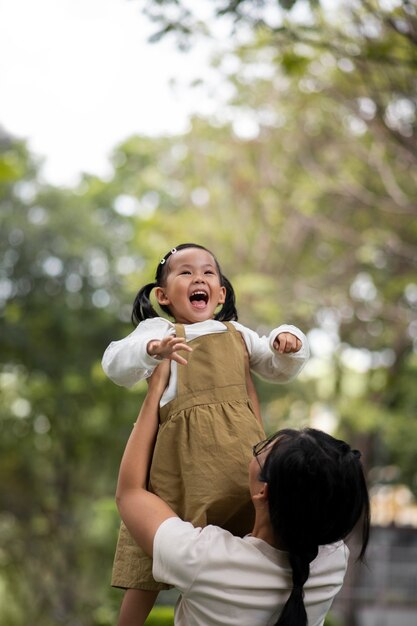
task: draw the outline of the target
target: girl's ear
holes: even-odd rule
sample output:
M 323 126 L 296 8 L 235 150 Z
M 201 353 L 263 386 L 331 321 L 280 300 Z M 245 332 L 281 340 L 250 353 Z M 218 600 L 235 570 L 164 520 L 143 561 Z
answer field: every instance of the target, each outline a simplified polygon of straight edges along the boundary
M 160 305 L 167 305 L 171 304 L 169 299 L 162 288 L 157 286 L 154 290 L 155 296 L 157 300 Z
M 220 291 L 218 304 L 224 304 L 226 299 L 226 289 L 225 287 L 221 287 Z

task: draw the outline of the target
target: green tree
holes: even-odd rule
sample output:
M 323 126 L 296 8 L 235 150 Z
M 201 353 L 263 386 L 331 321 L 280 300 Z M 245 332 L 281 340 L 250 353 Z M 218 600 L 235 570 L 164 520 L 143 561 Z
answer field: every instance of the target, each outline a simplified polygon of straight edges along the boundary
M 103 184 L 96 180 L 94 201 L 87 195 L 42 186 L 37 179 L 37 166 L 23 145 L 4 136 L 0 164 L 2 183 L 0 194 L 2 269 L 0 279 L 1 308 L 0 323 L 2 364 L 0 371 L 0 470 L 4 481 L 0 501 L 0 530 L 2 550 L 1 601 L 0 618 L 9 624 L 26 624 L 28 620 L 44 624 L 70 623 L 71 616 L 79 615 L 79 624 L 100 624 L 100 601 L 109 596 L 110 569 L 118 519 L 113 500 L 118 464 L 129 430 L 138 410 L 141 393 L 129 394 L 106 381 L 100 366 L 100 357 L 107 344 L 120 331 L 117 313 L 120 309 L 121 276 L 114 268 L 114 251 L 122 251 L 129 229 L 106 204 L 99 208 Z

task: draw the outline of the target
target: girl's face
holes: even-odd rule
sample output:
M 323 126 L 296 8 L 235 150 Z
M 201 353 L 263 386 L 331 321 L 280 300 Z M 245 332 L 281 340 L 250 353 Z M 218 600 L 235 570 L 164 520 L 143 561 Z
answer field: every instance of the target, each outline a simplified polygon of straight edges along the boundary
M 167 306 L 176 322 L 188 324 L 209 320 L 213 318 L 217 305 L 225 303 L 226 289 L 220 285 L 220 279 L 214 258 L 207 251 L 196 248 L 187 248 L 178 251 L 170 256 L 168 262 L 168 272 L 165 286 L 155 288 L 155 294 L 159 304 Z

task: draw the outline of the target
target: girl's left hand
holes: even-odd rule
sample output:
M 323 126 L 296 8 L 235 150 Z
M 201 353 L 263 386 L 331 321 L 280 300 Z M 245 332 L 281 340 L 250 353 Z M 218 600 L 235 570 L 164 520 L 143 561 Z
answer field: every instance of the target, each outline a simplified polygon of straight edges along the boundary
M 273 345 L 274 349 L 281 353 L 295 353 L 299 351 L 302 346 L 302 342 L 294 335 L 288 332 L 283 332 L 278 335 L 275 339 Z

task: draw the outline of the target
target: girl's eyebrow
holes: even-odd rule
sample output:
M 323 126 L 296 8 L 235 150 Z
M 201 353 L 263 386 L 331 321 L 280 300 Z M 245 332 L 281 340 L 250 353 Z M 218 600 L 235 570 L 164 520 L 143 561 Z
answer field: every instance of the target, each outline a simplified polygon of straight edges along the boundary
M 176 268 L 177 270 L 184 269 L 192 269 L 197 266 L 192 264 L 186 263 L 180 263 Z M 214 269 L 215 267 L 215 265 L 213 264 L 207 263 L 200 266 L 204 269 L 207 268 Z
M 189 264 L 185 263 L 181 263 L 174 269 L 178 270 L 183 269 L 188 269 L 193 267 Z

